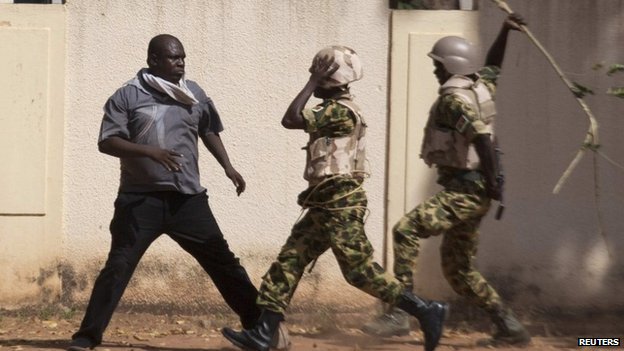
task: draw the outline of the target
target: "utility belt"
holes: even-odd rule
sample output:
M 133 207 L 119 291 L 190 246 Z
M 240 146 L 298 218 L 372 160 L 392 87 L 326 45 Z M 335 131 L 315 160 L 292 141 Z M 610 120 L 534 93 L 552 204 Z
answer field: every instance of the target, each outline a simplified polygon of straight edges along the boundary
M 327 177 L 321 182 L 314 185 L 310 184 L 310 186 L 298 196 L 298 204 L 304 208 L 308 208 L 312 207 L 319 208 L 340 208 L 356 206 L 361 206 L 365 207 L 367 202 L 365 193 L 362 187 L 363 182 L 363 178 L 359 177 L 354 177 L 347 175 L 338 175 Z
M 448 190 L 480 195 L 485 193 L 485 181 L 482 173 L 477 170 L 466 170 L 449 167 L 438 166 L 439 177 L 437 182 Z
M 359 182 L 363 182 L 368 176 L 368 174 L 361 172 L 354 172 L 350 174 L 342 174 L 328 175 L 311 179 L 307 182 L 309 186 L 315 186 L 321 183 L 325 183 L 325 182 L 334 180 L 338 177 L 348 178 L 353 179 Z

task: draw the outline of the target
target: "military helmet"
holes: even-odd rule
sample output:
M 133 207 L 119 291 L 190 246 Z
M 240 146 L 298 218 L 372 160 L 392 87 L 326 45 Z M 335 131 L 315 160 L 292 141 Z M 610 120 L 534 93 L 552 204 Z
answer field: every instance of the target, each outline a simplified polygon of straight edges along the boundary
M 477 72 L 479 68 L 477 49 L 474 44 L 463 38 L 455 36 L 447 36 L 437 40 L 428 56 L 442 64 L 448 72 L 452 74 L 467 75 Z
M 345 46 L 330 46 L 321 50 L 315 55 L 314 60 L 324 57 L 333 58 L 334 62 L 339 65 L 339 68 L 329 77 L 320 83 L 321 87 L 326 89 L 344 85 L 361 79 L 363 75 L 362 66 L 359 57 L 353 49 Z

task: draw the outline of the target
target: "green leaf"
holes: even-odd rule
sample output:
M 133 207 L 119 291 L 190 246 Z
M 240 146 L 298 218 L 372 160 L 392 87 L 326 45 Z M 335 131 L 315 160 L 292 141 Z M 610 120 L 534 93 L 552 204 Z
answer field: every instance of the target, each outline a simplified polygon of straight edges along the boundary
M 612 95 L 619 98 L 624 98 L 624 87 L 613 87 L 609 89 L 608 88 L 607 94 Z
M 624 65 L 620 64 L 614 64 L 610 66 L 607 72 L 607 75 L 610 76 L 618 72 L 620 72 L 624 71 Z
M 583 98 L 586 94 L 594 95 L 594 91 L 593 90 L 578 83 L 577 82 L 573 82 L 573 87 L 570 89 L 577 98 Z

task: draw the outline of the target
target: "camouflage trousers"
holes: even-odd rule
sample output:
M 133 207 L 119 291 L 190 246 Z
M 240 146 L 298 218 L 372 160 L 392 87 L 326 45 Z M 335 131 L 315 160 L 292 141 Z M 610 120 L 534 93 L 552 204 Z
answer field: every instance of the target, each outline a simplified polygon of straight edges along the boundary
M 301 220 L 295 224 L 287 241 L 263 278 L 257 302 L 260 307 L 283 313 L 288 306 L 307 265 L 329 249 L 331 249 L 337 260 L 344 278 L 351 285 L 390 304 L 394 304 L 405 289 L 401 283 L 390 274 L 385 272 L 381 266 L 373 261 L 373 248 L 365 233 L 363 220 L 366 210 L 366 201 L 365 196 L 359 203 L 360 207 L 338 210 L 334 209 L 310 208 Z
M 478 227 L 483 217 L 488 211 L 490 207 L 490 199 L 482 194 L 453 191 L 447 188 L 427 200 L 402 217 L 393 228 L 394 252 L 394 275 L 409 288 L 413 288 L 413 274 L 415 270 L 420 247 L 419 240 L 430 236 L 443 235 L 442 243 L 440 248 L 443 272 L 445 277 L 455 292 L 465 297 L 471 302 L 489 312 L 500 310 L 503 306 L 501 298 L 495 290 L 475 268 L 473 262 L 477 252 L 478 238 L 479 234 Z

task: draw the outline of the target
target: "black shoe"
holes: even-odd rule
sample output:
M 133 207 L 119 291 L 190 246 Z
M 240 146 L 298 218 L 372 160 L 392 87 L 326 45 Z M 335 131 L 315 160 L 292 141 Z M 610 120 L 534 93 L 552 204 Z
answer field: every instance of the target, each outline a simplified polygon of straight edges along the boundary
M 434 351 L 437 346 L 442 335 L 443 325 L 449 309 L 447 304 L 435 301 L 427 302 L 412 293 L 408 291 L 401 296 L 396 306 L 407 312 L 418 319 L 422 331 L 424 335 L 425 351 Z
M 85 351 L 94 349 L 96 345 L 96 343 L 85 337 L 79 337 L 72 340 L 69 347 L 68 346 L 67 351 Z
M 282 314 L 264 309 L 255 327 L 251 329 L 245 329 L 239 332 L 227 327 L 222 329 L 222 333 L 225 338 L 240 348 L 245 350 L 266 351 L 270 350 L 273 338 L 279 327 L 280 323 L 284 319 Z

